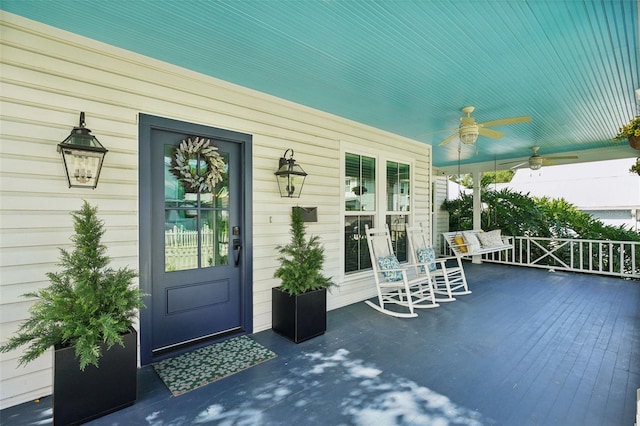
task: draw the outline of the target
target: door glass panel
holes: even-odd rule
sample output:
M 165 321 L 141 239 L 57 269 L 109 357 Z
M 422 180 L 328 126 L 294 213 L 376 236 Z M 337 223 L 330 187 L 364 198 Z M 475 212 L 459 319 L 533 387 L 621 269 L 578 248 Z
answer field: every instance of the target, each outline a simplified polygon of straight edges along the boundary
M 219 155 L 223 158 L 225 166 L 221 181 L 216 183 L 216 185 L 213 191 L 209 193 L 201 193 L 201 201 L 202 207 L 209 207 L 227 209 L 229 208 L 228 168 L 229 160 L 228 153 L 219 152 Z M 202 162 L 202 167 L 206 169 L 206 163 Z
M 194 211 L 186 210 L 171 209 L 165 211 L 165 272 L 189 269 L 193 269 L 198 267 L 198 242 L 197 217 L 190 217 Z
M 174 146 L 165 144 L 164 151 L 165 237 L 165 272 L 225 265 L 228 263 L 228 223 L 229 209 L 228 172 L 228 154 L 221 153 L 225 163 L 222 181 L 218 182 L 212 192 L 201 192 L 186 189 L 184 184 L 177 178 L 171 170 L 171 163 Z M 199 173 L 206 168 L 206 163 L 198 158 L 189 160 L 193 170 Z
M 185 199 L 185 187 L 171 171 L 171 163 L 173 146 L 169 145 L 165 145 L 164 150 L 164 181 L 165 207 L 177 207 L 184 206 L 187 202 Z
M 203 258 L 203 267 L 217 266 L 228 264 L 229 243 L 228 222 L 228 212 L 221 210 L 202 211 L 201 243 Z

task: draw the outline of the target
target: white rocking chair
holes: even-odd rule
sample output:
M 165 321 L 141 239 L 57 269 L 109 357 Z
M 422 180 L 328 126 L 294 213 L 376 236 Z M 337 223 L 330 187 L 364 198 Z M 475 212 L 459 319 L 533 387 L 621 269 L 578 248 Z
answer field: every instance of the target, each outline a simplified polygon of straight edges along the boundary
M 468 286 L 461 259 L 455 256 L 447 257 L 436 257 L 434 249 L 428 243 L 427 233 L 425 228 L 420 223 L 420 226 L 408 227 L 406 231 L 413 262 L 417 268 L 417 273 L 430 275 L 434 286 L 434 294 L 447 296 L 444 298 L 436 298 L 436 302 L 442 302 L 455 300 L 454 296 L 466 295 L 471 293 Z
M 427 275 L 418 275 L 413 267 L 402 267 L 394 254 L 389 230 L 386 224 L 384 230 L 371 229 L 365 224 L 365 230 L 378 296 L 378 305 L 368 300 L 364 303 L 381 312 L 395 317 L 406 318 L 416 317 L 415 308 L 431 308 L 439 306 L 436 302 L 431 277 Z M 387 309 L 389 304 L 406 308 L 405 312 Z

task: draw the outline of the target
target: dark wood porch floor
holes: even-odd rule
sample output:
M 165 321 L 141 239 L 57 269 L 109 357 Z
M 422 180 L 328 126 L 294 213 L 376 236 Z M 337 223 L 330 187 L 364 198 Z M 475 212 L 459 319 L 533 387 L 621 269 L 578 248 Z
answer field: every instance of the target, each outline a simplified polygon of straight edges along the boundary
M 418 319 L 392 319 L 360 303 L 329 312 L 327 334 L 297 345 L 267 330 L 251 337 L 277 353 L 279 357 L 179 397 L 173 397 L 149 366 L 139 369 L 139 397 L 136 405 L 90 423 L 97 425 L 179 425 L 202 424 L 247 425 L 517 425 L 633 425 L 636 412 L 636 389 L 640 387 L 640 283 L 612 278 L 489 264 L 464 264 L 473 293 L 438 308 L 420 311 Z M 51 424 L 51 397 L 36 403 L 28 403 L 0 411 L 2 425 Z

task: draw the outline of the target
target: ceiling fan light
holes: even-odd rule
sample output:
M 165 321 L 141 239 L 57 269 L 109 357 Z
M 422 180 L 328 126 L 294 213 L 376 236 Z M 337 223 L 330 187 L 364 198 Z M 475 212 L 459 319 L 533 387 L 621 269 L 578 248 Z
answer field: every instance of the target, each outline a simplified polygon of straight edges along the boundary
M 463 144 L 471 144 L 475 143 L 477 139 L 479 134 L 477 125 L 470 125 L 468 126 L 464 126 L 460 127 L 459 134 L 459 138 Z
M 531 157 L 529 161 L 529 168 L 532 170 L 537 170 L 541 169 L 543 164 L 543 160 L 542 157 Z

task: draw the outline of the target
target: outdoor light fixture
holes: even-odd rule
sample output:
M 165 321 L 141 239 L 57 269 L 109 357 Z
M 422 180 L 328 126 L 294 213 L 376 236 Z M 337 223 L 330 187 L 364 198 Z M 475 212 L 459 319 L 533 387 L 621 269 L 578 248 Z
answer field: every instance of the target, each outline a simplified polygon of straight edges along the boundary
M 275 173 L 278 184 L 279 191 L 282 198 L 299 198 L 307 175 L 301 167 L 300 165 L 296 164 L 293 157 L 294 151 L 288 148 L 279 160 L 279 168 Z M 290 151 L 290 155 L 288 159 L 286 157 Z
M 84 112 L 80 112 L 79 125 L 72 130 L 70 135 L 62 142 L 58 146 L 58 151 L 62 156 L 69 187 L 86 188 L 95 189 L 97 185 L 104 158 L 108 150 L 102 146 L 95 136 L 91 135 L 91 130 L 85 127 L 85 123 Z
M 537 155 L 533 155 L 528 161 L 530 169 L 535 171 L 541 169 L 543 165 L 543 159 L 541 156 Z
M 475 143 L 478 137 L 479 133 L 477 123 L 472 125 L 464 125 L 460 127 L 459 131 L 459 135 L 460 141 L 464 144 L 471 144 Z

